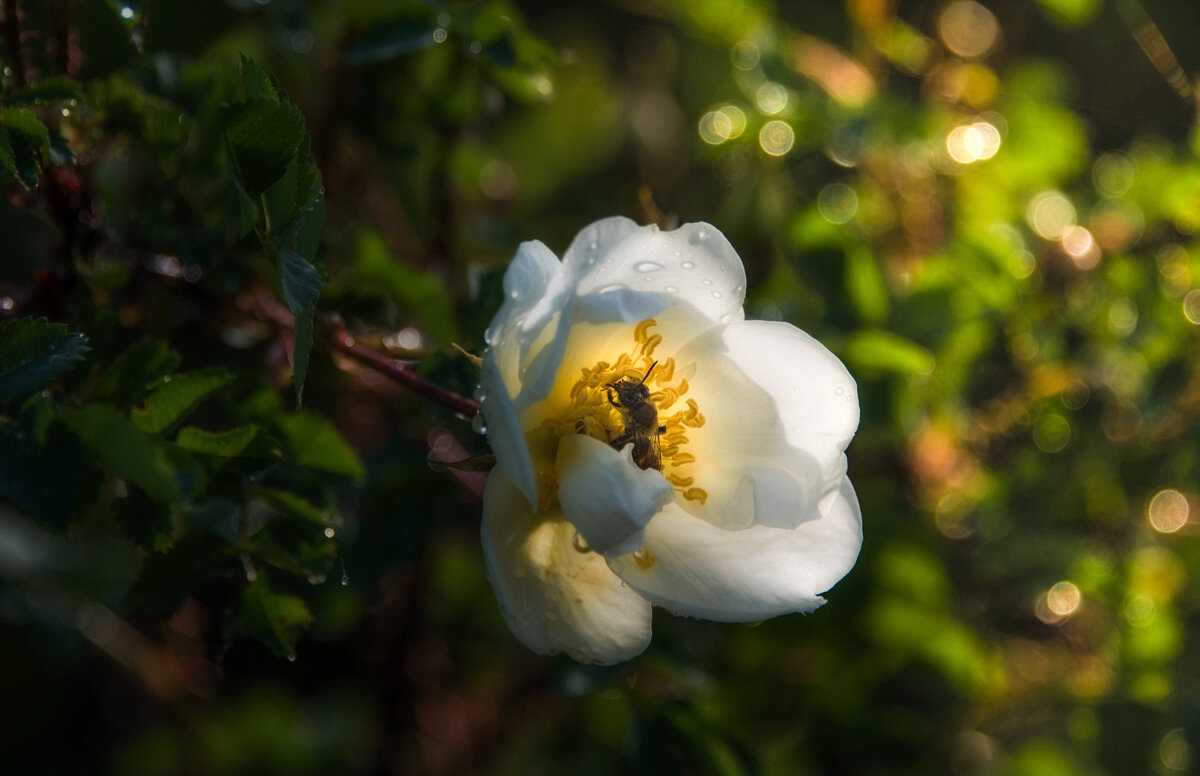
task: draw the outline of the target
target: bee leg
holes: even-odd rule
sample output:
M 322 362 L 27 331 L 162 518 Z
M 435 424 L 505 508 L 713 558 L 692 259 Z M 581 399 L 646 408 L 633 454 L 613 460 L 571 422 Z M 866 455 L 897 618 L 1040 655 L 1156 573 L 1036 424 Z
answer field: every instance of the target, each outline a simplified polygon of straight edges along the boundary
M 611 388 L 606 388 L 606 392 L 608 400 L 610 404 L 616 407 L 621 408 L 622 406 L 618 400 L 614 399 L 613 394 Z
M 633 441 L 634 441 L 634 435 L 630 433 L 626 433 L 619 436 L 610 443 L 610 446 L 614 449 L 619 451 L 626 445 Z

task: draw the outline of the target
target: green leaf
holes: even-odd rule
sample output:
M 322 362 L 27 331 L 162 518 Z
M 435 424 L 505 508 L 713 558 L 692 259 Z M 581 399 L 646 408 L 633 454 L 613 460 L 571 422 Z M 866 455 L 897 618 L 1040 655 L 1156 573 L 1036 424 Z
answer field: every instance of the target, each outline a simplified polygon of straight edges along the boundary
M 162 382 L 157 383 L 140 406 L 131 411 L 131 419 L 138 428 L 149 433 L 161 433 L 196 406 L 209 394 L 227 384 L 233 377 L 224 369 L 207 369 L 188 373 L 165 376 Z
M 141 431 L 115 407 L 101 404 L 94 404 L 83 408 L 68 410 L 62 413 L 62 419 L 91 452 L 100 467 L 117 476 L 123 477 L 144 490 L 153 498 L 163 501 L 171 501 L 180 498 L 180 488 L 166 453 L 156 442 L 155 438 Z
M 0 174 L 12 175 L 16 179 L 17 173 L 16 162 L 9 133 L 6 129 L 0 126 Z
M 303 117 L 294 105 L 274 99 L 256 98 L 228 106 L 224 112 L 224 122 L 227 141 L 237 172 L 248 195 L 258 197 L 283 176 L 295 156 L 306 135 Z
M 262 500 L 281 512 L 321 526 L 326 526 L 328 522 L 322 511 L 307 499 L 290 491 L 274 488 L 256 489 L 251 495 Z
M 67 76 L 56 76 L 10 92 L 0 100 L 0 104 L 7 106 L 40 105 L 80 99 L 81 94 L 81 85 Z
M 266 71 L 251 58 L 242 53 L 240 63 L 246 99 L 256 99 L 279 100 L 278 91 Z
M 174 528 L 170 520 L 170 505 L 155 501 L 139 488 L 131 487 L 127 496 L 116 500 L 115 507 L 115 517 L 127 537 L 143 550 L 154 552 L 164 552 L 172 546 Z
M 345 442 L 329 420 L 322 416 L 308 412 L 294 412 L 279 419 L 278 424 L 289 458 L 298 464 L 337 475 L 357 479 L 363 477 L 363 467 L 356 454 Z
M 165 377 L 177 367 L 180 358 L 164 342 L 156 340 L 143 340 L 123 351 L 102 376 L 89 395 L 89 400 L 127 406 L 138 402 L 155 382 Z
M 882 323 L 887 316 L 889 304 L 887 285 L 879 265 L 870 251 L 861 246 L 853 246 L 848 249 L 846 256 L 846 290 L 863 320 L 873 324 Z
M 298 406 L 302 401 L 302 395 L 313 339 L 313 317 L 317 300 L 327 278 L 323 270 L 292 251 L 276 247 L 278 283 L 284 298 L 295 317 L 293 359 L 293 381 L 296 388 Z
M 30 111 L 13 109 L 0 111 L 0 127 L 7 132 L 7 138 L 12 158 L 11 166 L 21 184 L 28 189 L 36 187 L 41 171 L 42 160 L 47 158 L 49 151 L 49 133 L 45 125 Z
M 293 382 L 296 392 L 297 408 L 302 406 L 304 385 L 308 368 L 313 340 L 313 325 L 314 311 L 310 310 L 299 312 L 295 317 L 293 344 Z
M 225 620 L 225 633 L 228 637 L 249 636 L 260 640 L 280 656 L 293 655 L 297 641 L 304 630 L 313 620 L 311 612 L 303 600 L 295 596 L 274 592 L 270 587 L 265 576 L 261 574 L 244 589 L 241 599 L 228 613 Z
M 323 194 L 322 179 L 311 150 L 309 137 L 306 135 L 295 156 L 288 165 L 282 177 L 263 194 L 263 202 L 271 229 L 280 236 L 285 247 L 293 248 L 299 229 L 321 200 Z M 310 252 L 301 251 L 305 258 L 312 259 L 315 254 L 315 243 Z M 323 224 L 318 224 L 318 234 Z M 323 208 L 320 215 L 323 222 Z
M 223 577 L 232 577 L 241 565 L 229 552 L 229 545 L 225 540 L 213 533 L 201 531 L 185 536 L 177 541 L 169 551 L 164 553 L 155 552 L 147 556 L 140 573 L 127 594 L 125 603 L 130 609 L 160 613 L 174 612 L 183 600 L 198 585 L 208 580 Z M 208 502 L 222 511 L 221 522 L 228 524 L 236 519 L 237 505 L 230 502 Z
M 432 47 L 436 42 L 434 34 L 438 26 L 434 20 L 422 20 L 400 19 L 380 24 L 370 31 L 357 43 L 349 48 L 344 55 L 344 62 L 349 65 L 357 65 L 384 61 L 417 51 Z
M 82 449 L 61 425 L 51 425 L 41 440 L 33 427 L 31 413 L 25 412 L 19 421 L 0 424 L 0 499 L 36 518 L 55 530 L 65 530 L 76 507 L 79 490 L 85 470 Z
M 81 334 L 69 332 L 65 324 L 52 324 L 41 318 L 28 318 L 0 323 L 0 400 L 33 390 L 72 368 L 89 350 L 86 339 Z
M 870 374 L 893 373 L 907 375 L 927 375 L 933 371 L 935 364 L 934 356 L 929 350 L 912 341 L 888 331 L 862 328 L 851 335 L 845 347 L 844 357 L 851 367 Z
M 247 455 L 263 456 L 271 449 L 259 426 L 247 425 L 220 432 L 209 432 L 190 426 L 181 429 L 175 440 L 178 446 L 190 452 L 228 458 Z
M 292 314 L 313 310 L 325 282 L 325 276 L 322 270 L 301 256 L 289 250 L 276 248 L 278 285 Z

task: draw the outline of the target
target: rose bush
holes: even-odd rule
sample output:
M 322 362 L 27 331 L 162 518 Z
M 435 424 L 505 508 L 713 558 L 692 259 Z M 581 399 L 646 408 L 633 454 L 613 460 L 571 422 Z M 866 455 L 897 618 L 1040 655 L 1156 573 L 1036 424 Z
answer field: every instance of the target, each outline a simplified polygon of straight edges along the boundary
M 561 261 L 540 241 L 522 243 L 504 278 L 505 301 L 489 327 L 478 395 L 496 461 L 485 490 L 482 535 L 488 574 L 506 621 L 520 640 L 539 653 L 565 652 L 581 662 L 614 663 L 638 655 L 650 642 L 652 604 L 682 615 L 720 621 L 756 621 L 787 613 L 812 611 L 825 601 L 820 597 L 853 567 L 862 542 L 860 507 L 846 474 L 845 449 L 857 428 L 859 413 L 855 382 L 840 361 L 814 339 L 788 323 L 744 320 L 745 273 L 741 260 L 721 232 L 702 222 L 666 232 L 619 217 L 596 221 L 577 235 Z M 646 400 L 623 402 L 618 384 L 646 386 Z M 639 424 L 644 427 L 639 454 L 630 440 Z M 655 410 L 635 417 L 632 405 L 645 403 Z

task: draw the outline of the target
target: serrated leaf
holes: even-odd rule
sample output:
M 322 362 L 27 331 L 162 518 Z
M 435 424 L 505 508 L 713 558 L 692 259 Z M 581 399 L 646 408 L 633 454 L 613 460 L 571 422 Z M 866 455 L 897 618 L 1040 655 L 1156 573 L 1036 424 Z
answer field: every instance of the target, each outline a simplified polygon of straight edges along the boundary
M 138 429 L 119 409 L 108 405 L 94 404 L 82 408 L 64 411 L 60 417 L 89 450 L 101 468 L 140 487 L 153 498 L 163 501 L 171 501 L 180 498 L 180 487 L 165 451 L 156 442 L 155 438 Z
M 266 71 L 251 58 L 242 53 L 241 58 L 241 69 L 245 94 L 248 99 L 257 99 L 278 100 L 278 93 Z
M 233 377 L 224 369 L 208 369 L 188 373 L 169 375 L 169 380 L 157 383 L 143 401 L 143 405 L 132 410 L 130 418 L 139 429 L 151 433 L 161 433 L 195 407 L 208 395 L 227 384 Z
M 144 396 L 155 382 L 160 380 L 174 370 L 180 359 L 164 342 L 156 340 L 143 340 L 123 351 L 103 374 L 89 395 L 89 400 L 126 406 L 136 403 Z
M 51 130 L 49 134 L 49 159 L 52 164 L 62 166 L 67 166 L 75 164 L 76 160 L 75 153 L 64 136 L 57 130 Z
M 303 466 L 341 476 L 357 479 L 363 477 L 363 468 L 356 453 L 349 447 L 329 420 L 317 414 L 302 411 L 286 415 L 278 420 L 279 429 L 284 441 L 289 459 Z
M 309 137 L 306 135 L 297 152 L 280 179 L 270 186 L 262 196 L 272 230 L 280 236 L 280 243 L 286 247 L 296 249 L 295 242 L 300 223 L 316 206 L 323 196 L 322 179 L 311 150 Z M 316 251 L 309 253 L 300 252 L 307 258 L 312 259 Z
M 262 455 L 267 453 L 268 449 L 262 434 L 262 428 L 252 425 L 236 427 L 222 432 L 209 432 L 190 426 L 182 428 L 176 438 L 176 445 L 190 452 L 229 458 L 246 455 Z
M 929 350 L 910 340 L 888 331 L 871 329 L 863 329 L 852 334 L 846 344 L 844 356 L 852 371 L 856 368 L 866 373 L 892 373 L 908 375 L 924 375 L 932 372 L 935 365 L 934 356 Z
M 26 87 L 14 90 L 4 96 L 0 102 L 6 106 L 39 105 L 79 99 L 81 94 L 81 84 L 66 76 L 57 76 L 37 82 Z
M 311 612 L 303 600 L 295 596 L 275 592 L 270 588 L 265 575 L 261 574 L 246 587 L 239 602 L 229 611 L 225 620 L 225 633 L 227 637 L 249 636 L 260 640 L 281 657 L 293 654 L 300 635 L 313 619 Z
M 14 109 L 0 111 L 0 126 L 8 132 L 8 143 L 12 157 L 12 167 L 19 182 L 27 189 L 36 188 L 41 172 L 41 163 L 49 154 L 49 134 L 45 125 L 30 111 Z
M 69 332 L 66 324 L 52 324 L 43 319 L 26 318 L 0 323 L 0 400 L 33 390 L 72 368 L 89 350 L 86 339 L 81 334 Z
M 224 112 L 225 133 L 238 175 L 248 195 L 258 197 L 282 177 L 298 150 L 306 135 L 303 117 L 293 104 L 258 97 L 228 106 Z

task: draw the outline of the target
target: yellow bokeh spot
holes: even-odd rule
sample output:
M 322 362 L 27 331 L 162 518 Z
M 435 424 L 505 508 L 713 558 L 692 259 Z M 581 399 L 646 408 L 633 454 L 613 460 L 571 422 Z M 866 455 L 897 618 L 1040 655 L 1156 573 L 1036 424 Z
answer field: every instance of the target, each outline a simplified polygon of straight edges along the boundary
M 1152 527 L 1162 533 L 1173 533 L 1179 530 L 1189 521 L 1190 506 L 1186 497 L 1178 491 L 1171 489 L 1167 489 L 1157 493 L 1149 504 L 1147 517 Z
M 1067 581 L 1060 581 L 1051 587 L 1046 595 L 1046 605 L 1051 612 L 1062 617 L 1070 616 L 1077 611 L 1082 601 L 1082 596 L 1080 590 L 1074 583 Z
M 773 120 L 766 123 L 759 132 L 759 143 L 765 153 L 774 156 L 783 156 L 791 150 L 794 144 L 795 136 L 792 127 L 784 121 Z

